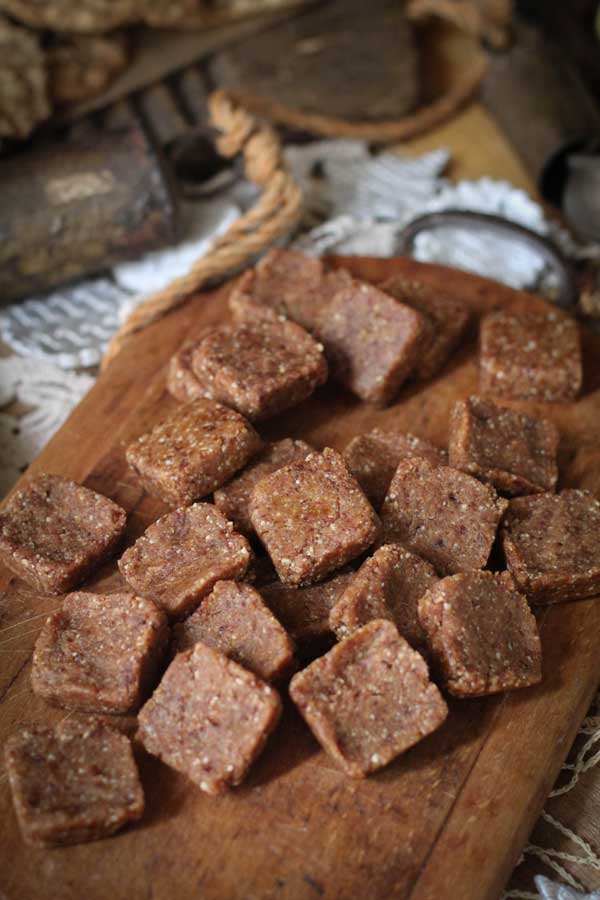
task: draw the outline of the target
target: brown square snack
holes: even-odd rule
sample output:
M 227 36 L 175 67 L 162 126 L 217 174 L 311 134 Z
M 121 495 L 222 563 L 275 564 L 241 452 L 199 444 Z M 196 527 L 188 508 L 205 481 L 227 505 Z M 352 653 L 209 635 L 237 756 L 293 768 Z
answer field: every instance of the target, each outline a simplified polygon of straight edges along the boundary
M 109 836 L 128 823 L 140 819 L 144 809 L 144 798 L 129 739 L 100 722 L 91 720 L 78 721 L 65 719 L 53 728 L 37 727 L 26 728 L 9 738 L 5 747 L 6 766 L 20 828 L 27 843 L 40 848 L 85 842 Z
M 429 680 L 427 667 L 421 656 L 407 644 L 390 621 L 374 620 L 334 647 L 325 655 L 294 676 L 290 685 L 290 694 L 318 741 L 351 777 L 361 777 L 382 767 L 441 725 L 447 714 L 447 707 L 436 686 Z
M 554 490 L 558 478 L 557 455 L 559 435 L 553 423 L 511 410 L 477 396 L 470 396 L 466 400 L 457 402 L 452 411 L 450 423 L 449 458 L 452 466 L 491 484 L 498 490 L 513 495 L 534 493 Z
M 249 323 L 212 329 L 197 345 L 192 358 L 193 371 L 200 384 L 204 386 L 207 396 L 227 404 L 254 421 L 267 419 L 301 402 L 311 395 L 317 386 L 326 382 L 328 371 L 323 349 L 303 328 L 291 321 L 262 319 Z
M 126 526 L 126 512 L 109 499 L 59 475 L 44 474 L 35 478 L 11 497 L 0 514 L 0 560 L 12 571 L 36 589 L 50 593 L 64 593 L 79 583 L 116 549 Z
M 425 342 L 415 369 L 416 376 L 421 379 L 431 378 L 443 367 L 458 344 L 464 333 L 470 317 L 469 309 L 454 297 L 428 285 L 402 275 L 394 275 L 379 286 L 381 290 L 414 309 L 422 315 L 429 326 L 426 332 Z
M 497 574 L 486 571 L 475 571 L 451 576 L 438 582 L 419 600 L 419 616 L 433 657 L 442 674 L 449 692 L 457 696 L 478 696 L 526 687 L 541 681 L 541 646 L 536 621 L 524 596 L 517 591 L 509 572 Z
M 321 314 L 338 289 L 350 280 L 349 274 L 343 270 L 327 272 L 321 260 L 287 249 L 272 249 L 260 260 L 255 269 L 245 275 L 230 297 L 230 308 L 238 320 L 246 318 L 246 309 L 239 301 L 240 296 L 246 294 L 255 302 L 297 323 L 310 332 L 317 332 Z
M 393 479 L 382 509 L 384 542 L 398 541 L 433 564 L 440 574 L 450 574 L 484 567 L 487 562 L 501 517 L 508 505 L 507 501 L 498 497 L 493 488 L 480 482 L 471 476 L 450 467 L 435 465 L 424 459 L 411 459 L 401 462 Z
M 254 533 L 249 513 L 250 500 L 255 486 L 260 480 L 283 466 L 306 457 L 313 449 L 303 441 L 287 438 L 267 445 L 262 452 L 238 475 L 214 493 L 214 503 L 227 518 L 231 520 L 239 531 L 247 536 Z
M 508 567 L 520 590 L 534 603 L 545 604 L 593 596 L 600 593 L 600 502 L 588 491 L 568 489 L 556 494 L 538 494 L 511 500 L 502 528 L 503 547 Z
M 380 530 L 379 519 L 338 453 L 326 448 L 322 453 L 312 453 L 303 460 L 284 467 L 261 480 L 254 489 L 250 507 L 250 515 L 253 526 L 272 559 L 281 582 L 298 585 L 316 582 L 341 567 L 367 549 L 377 538 Z
M 168 391 L 173 397 L 181 402 L 186 403 L 206 397 L 206 392 L 204 387 L 198 380 L 192 369 L 192 360 L 196 347 L 197 342 L 186 344 L 172 356 L 168 364 L 166 381 Z
M 346 464 L 359 483 L 368 498 L 375 508 L 380 509 L 394 474 L 401 460 L 408 458 L 421 457 L 440 464 L 447 464 L 447 453 L 428 442 L 409 433 L 373 429 L 372 431 L 353 438 L 346 447 L 343 454 Z
M 391 402 L 417 363 L 424 339 L 425 325 L 423 316 L 374 287 L 355 280 L 338 291 L 322 315 L 319 331 L 333 375 L 361 399 L 381 405 Z
M 122 575 L 137 594 L 153 600 L 172 616 L 182 616 L 192 611 L 211 590 L 217 581 L 225 579 L 239 579 L 244 576 L 253 555 L 246 539 L 234 531 L 233 525 L 212 504 L 201 503 L 176 510 L 160 518 L 150 526 L 131 548 L 124 553 L 118 564 Z
M 266 681 L 271 681 L 287 675 L 294 667 L 294 646 L 285 630 L 262 600 L 261 595 L 251 586 L 230 581 L 219 581 L 212 592 L 195 612 L 183 622 L 175 626 L 174 633 L 176 651 L 188 650 L 199 641 L 219 651 Z
M 582 382 L 582 368 L 580 338 L 577 323 L 561 310 L 549 308 L 548 311 L 533 310 L 516 312 L 497 312 L 484 317 L 480 327 L 480 388 L 482 392 L 510 399 L 527 399 L 550 402 L 563 402 L 572 400 L 578 395 Z
M 34 693 L 55 704 L 100 713 L 127 713 L 136 710 L 154 684 L 168 637 L 167 618 L 151 601 L 125 593 L 102 595 L 78 592 L 70 594 L 63 601 L 62 608 L 47 619 L 35 644 L 31 676 Z
M 296 587 L 276 582 L 260 587 L 261 595 L 273 613 L 294 640 L 303 645 L 319 642 L 331 634 L 329 619 L 330 613 L 343 592 L 355 576 L 353 571 L 345 571 L 317 584 L 304 587 Z
M 140 437 L 127 448 L 126 455 L 128 463 L 138 475 L 145 489 L 171 506 L 188 505 L 212 492 L 226 482 L 256 454 L 263 443 L 251 425 L 237 412 L 211 400 L 203 399 L 182 405 L 168 418 Z
M 281 701 L 275 690 L 221 653 L 198 642 L 193 648 L 177 655 L 169 667 L 156 691 L 140 712 L 138 737 L 146 750 L 189 778 L 204 791 L 213 795 L 241 782 L 277 724 L 281 713 Z
M 420 557 L 397 544 L 388 544 L 382 546 L 364 562 L 337 602 L 330 615 L 329 622 L 332 630 L 340 641 L 374 619 L 388 619 L 395 624 L 401 636 L 413 647 L 419 647 L 424 644 L 424 635 L 418 620 L 418 602 L 423 593 L 435 584 L 439 579 L 432 565 Z

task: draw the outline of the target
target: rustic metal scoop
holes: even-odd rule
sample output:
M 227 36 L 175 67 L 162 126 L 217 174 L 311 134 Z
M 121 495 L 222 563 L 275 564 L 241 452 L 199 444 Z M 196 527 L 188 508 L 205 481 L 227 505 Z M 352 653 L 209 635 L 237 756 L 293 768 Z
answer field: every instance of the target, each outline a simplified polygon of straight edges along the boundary
M 557 287 L 553 301 L 563 307 L 571 307 L 577 302 L 578 288 L 573 268 L 554 243 L 530 229 L 499 216 L 457 209 L 447 210 L 424 215 L 413 220 L 400 234 L 398 251 L 402 255 L 411 255 L 418 235 L 429 230 L 448 227 L 471 231 L 479 236 L 484 230 L 523 242 L 541 257 L 553 273 Z

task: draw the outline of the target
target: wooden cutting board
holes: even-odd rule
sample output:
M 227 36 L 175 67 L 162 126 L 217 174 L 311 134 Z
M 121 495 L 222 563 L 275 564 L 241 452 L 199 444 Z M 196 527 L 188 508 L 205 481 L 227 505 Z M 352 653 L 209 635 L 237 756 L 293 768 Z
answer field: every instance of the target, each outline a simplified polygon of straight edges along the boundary
M 414 900 L 495 900 L 501 892 L 560 767 L 600 679 L 600 603 L 589 600 L 552 607 L 541 614 L 545 677 L 540 687 L 488 699 L 452 702 L 445 726 L 377 775 L 359 782 L 344 776 L 321 750 L 289 704 L 282 723 L 244 785 L 221 798 L 209 797 L 158 761 L 139 755 L 148 811 L 140 825 L 107 841 L 51 851 L 33 850 L 21 843 L 5 774 L 0 775 L 0 897 L 12 900 L 103 900 L 107 897 L 212 900 L 333 900 L 407 898 Z M 165 390 L 165 363 L 182 342 L 225 315 L 227 287 L 196 298 L 187 306 L 143 332 L 109 368 L 30 469 L 66 474 L 115 499 L 130 511 L 129 540 L 165 509 L 142 492 L 124 460 L 125 445 L 174 407 Z M 370 408 L 331 383 L 304 404 L 260 429 L 266 437 L 301 436 L 318 447 L 343 448 L 351 436 L 376 425 L 397 426 L 444 445 L 451 404 L 477 387 L 475 334 L 435 381 L 404 389 L 397 404 L 381 412 Z M 59 606 L 56 598 L 42 598 L 0 572 L 0 741 L 25 721 L 55 721 L 65 716 L 32 696 L 29 685 L 31 650 L 45 615 Z M 554 419 L 562 433 L 560 457 L 562 485 L 583 485 L 600 495 L 600 338 L 585 334 L 585 388 L 578 403 L 563 406 L 519 405 Z M 451 290 L 476 311 L 542 301 L 476 277 L 400 259 L 383 261 L 354 258 L 344 262 L 360 276 L 375 281 L 401 271 Z M 120 581 L 112 563 L 95 582 L 113 591 Z

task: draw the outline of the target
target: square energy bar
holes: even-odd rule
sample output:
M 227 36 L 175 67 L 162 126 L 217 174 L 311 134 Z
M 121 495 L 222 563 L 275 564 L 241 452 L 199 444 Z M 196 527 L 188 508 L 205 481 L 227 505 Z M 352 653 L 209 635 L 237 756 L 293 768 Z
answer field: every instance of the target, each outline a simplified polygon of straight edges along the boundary
M 57 595 L 72 589 L 113 553 L 121 539 L 126 526 L 126 512 L 107 498 L 59 475 L 44 474 L 35 478 L 11 497 L 0 514 L 0 560 L 13 572 L 37 590 Z
M 36 727 L 26 728 L 10 737 L 5 746 L 6 765 L 16 813 L 23 836 L 27 843 L 37 847 L 50 847 L 91 841 L 111 835 L 130 822 L 140 819 L 144 809 L 144 798 L 129 739 L 99 721 L 66 719 L 53 728 Z
M 557 454 L 559 435 L 554 423 L 505 408 L 481 397 L 473 396 L 457 402 L 452 411 L 450 423 L 449 458 L 452 466 L 493 485 L 497 490 L 512 495 L 554 491 L 558 477 Z
M 230 581 L 219 581 L 211 593 L 191 616 L 174 628 L 175 647 L 178 652 L 192 647 L 199 641 L 223 653 L 228 657 L 253 672 L 265 681 L 278 680 L 291 672 L 295 665 L 293 643 L 285 630 L 266 605 L 257 590 L 246 584 L 240 584 Z
M 260 480 L 283 466 L 304 458 L 314 450 L 303 441 L 287 438 L 267 445 L 242 472 L 225 485 L 214 492 L 214 503 L 228 519 L 233 522 L 238 531 L 248 536 L 254 533 L 249 513 L 250 500 L 255 486 Z
M 398 542 L 428 560 L 441 575 L 482 568 L 486 565 L 496 534 L 497 529 L 508 502 L 498 496 L 493 488 L 464 473 L 450 467 L 431 464 L 428 460 L 415 458 L 401 462 L 392 481 L 382 509 L 383 538 L 385 542 Z
M 126 551 L 119 561 L 121 574 L 136 593 L 153 600 L 171 616 L 180 617 L 189 614 L 211 590 L 217 581 L 225 579 L 240 579 L 245 575 L 253 554 L 246 538 L 236 532 L 233 526 L 214 505 L 206 503 L 200 503 L 176 510 L 160 518 L 150 526 L 131 548 Z
M 151 601 L 129 594 L 119 593 L 104 595 L 78 592 L 70 594 L 63 601 L 62 608 L 47 619 L 35 644 L 31 676 L 34 693 L 55 704 L 98 713 L 128 713 L 136 710 L 155 684 L 168 638 L 167 617 Z
M 234 410 L 210 400 L 202 399 L 179 406 L 171 416 L 140 437 L 126 449 L 127 462 L 137 474 L 146 490 L 171 506 L 185 506 L 209 494 L 227 481 L 253 457 L 262 446 L 261 439 L 249 422 Z
M 197 345 L 192 358 L 193 373 L 206 390 L 206 395 L 232 407 L 253 421 L 265 420 L 300 403 L 312 394 L 316 387 L 326 382 L 328 371 L 322 345 L 316 342 L 307 331 L 292 321 L 263 319 L 249 323 L 212 329 Z
M 140 712 L 138 738 L 147 751 L 187 777 L 208 794 L 217 794 L 241 782 L 277 724 L 281 713 L 281 703 L 278 693 L 271 687 L 221 653 L 202 643 L 196 643 L 193 648 L 178 654 L 169 667 L 156 691 Z
M 276 582 L 261 587 L 260 592 L 263 599 L 294 641 L 303 646 L 318 644 L 331 635 L 330 614 L 343 592 L 350 584 L 355 576 L 354 571 L 345 571 L 319 583 L 303 587 L 296 587 Z
M 600 502 L 588 491 L 569 489 L 556 494 L 537 494 L 511 500 L 502 528 L 503 547 L 508 567 L 519 588 L 532 603 L 545 604 L 593 596 L 600 593 Z
M 385 405 L 392 401 L 417 364 L 426 332 L 425 322 L 421 314 L 372 286 L 360 281 L 354 280 L 338 292 L 323 312 L 319 332 L 334 377 L 363 400 L 380 405 Z
M 423 594 L 439 580 L 433 565 L 396 543 L 380 546 L 373 555 L 365 561 L 344 591 L 329 616 L 330 627 L 340 641 L 374 619 L 388 619 L 395 624 L 400 634 L 411 646 L 418 648 L 425 643 L 424 636 L 418 617 L 418 601 Z
M 470 316 L 468 308 L 456 298 L 440 290 L 402 275 L 394 275 L 379 286 L 381 290 L 414 309 L 422 315 L 428 325 L 424 341 L 424 345 L 415 369 L 416 376 L 421 379 L 431 378 L 440 371 L 458 345 L 466 329 Z
M 239 300 L 245 294 L 254 302 L 297 323 L 310 332 L 317 333 L 322 313 L 337 291 L 351 280 L 351 276 L 343 270 L 327 271 L 319 259 L 289 249 L 272 249 L 260 260 L 255 269 L 245 274 L 230 298 L 230 307 L 237 320 L 247 320 L 248 307 Z
M 441 672 L 449 692 L 457 696 L 479 696 L 526 687 L 541 681 L 541 646 L 536 621 L 529 608 L 526 597 L 518 592 L 509 573 L 505 572 L 498 574 L 486 571 L 475 571 L 451 576 L 438 582 L 419 600 L 419 615 L 435 665 Z
M 384 766 L 440 726 L 447 716 L 447 707 L 437 688 L 429 679 L 427 666 L 422 658 L 399 634 L 390 621 L 374 620 L 347 638 L 293 677 L 290 686 L 290 695 L 318 741 L 349 776 L 362 777 Z
M 421 457 L 429 460 L 434 463 L 447 464 L 447 453 L 427 441 L 409 433 L 373 429 L 372 431 L 353 438 L 346 447 L 343 454 L 346 464 L 377 511 L 383 502 L 394 474 L 401 460 L 408 458 Z
M 196 347 L 197 342 L 186 344 L 170 358 L 167 370 L 167 389 L 173 397 L 183 403 L 206 398 L 206 389 L 198 380 L 192 368 L 192 360 Z
M 257 534 L 270 555 L 281 581 L 293 585 L 313 583 L 342 567 L 369 547 L 378 537 L 380 529 L 379 519 L 338 453 L 326 448 L 322 453 L 313 453 L 302 460 L 284 467 L 261 480 L 254 489 L 250 506 L 250 518 Z
M 549 307 L 548 311 L 533 310 L 517 312 L 497 312 L 484 317 L 480 329 L 480 364 L 479 375 L 481 392 L 502 398 L 532 400 L 548 402 L 569 402 L 577 396 L 582 384 L 582 366 L 580 337 L 577 323 L 561 310 Z

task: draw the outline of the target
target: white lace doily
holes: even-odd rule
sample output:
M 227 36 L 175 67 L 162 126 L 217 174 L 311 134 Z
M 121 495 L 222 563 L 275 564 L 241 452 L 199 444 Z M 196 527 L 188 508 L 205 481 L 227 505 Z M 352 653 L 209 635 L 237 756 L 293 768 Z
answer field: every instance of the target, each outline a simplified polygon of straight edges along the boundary
M 64 422 L 74 407 L 95 382 L 91 375 L 66 372 L 55 366 L 17 357 L 10 357 L 0 360 L 0 407 L 5 408 L 15 400 L 29 410 L 19 417 L 4 412 L 0 414 L 0 497 L 5 494 Z

